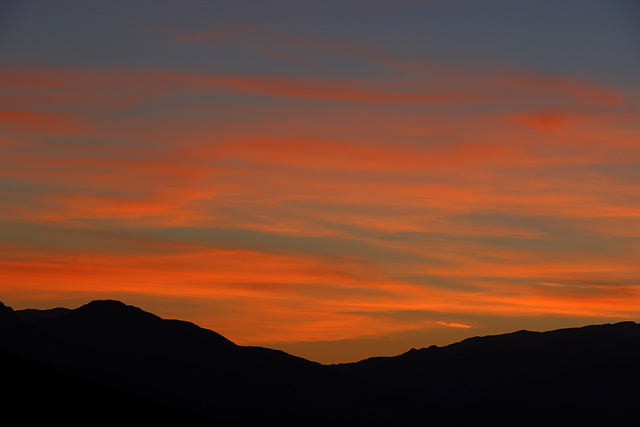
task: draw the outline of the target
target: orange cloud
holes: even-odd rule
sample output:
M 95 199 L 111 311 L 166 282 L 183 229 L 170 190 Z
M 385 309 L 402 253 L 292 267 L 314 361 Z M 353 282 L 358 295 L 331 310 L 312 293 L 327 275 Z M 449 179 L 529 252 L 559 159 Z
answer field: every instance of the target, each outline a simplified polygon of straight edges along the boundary
M 552 76 L 521 72 L 512 72 L 508 73 L 503 73 L 499 78 L 497 85 L 506 89 L 510 88 L 515 89 L 525 88 L 531 96 L 537 96 L 545 97 L 554 92 L 578 99 L 590 102 L 599 105 L 611 107 L 618 105 L 622 102 L 623 98 L 620 92 L 614 89 L 591 82 L 587 80 L 568 76 Z
M 2 237 L 18 243 L 1 247 L 2 292 L 32 298 L 87 293 L 202 299 L 221 309 L 202 313 L 199 322 L 243 343 L 348 339 L 422 329 L 476 327 L 474 316 L 634 316 L 640 311 L 634 279 L 638 274 L 636 245 L 629 237 L 639 235 L 635 162 L 640 154 L 635 111 L 615 89 L 573 78 L 497 72 L 470 73 L 399 63 L 379 59 L 404 77 L 402 83 L 373 74 L 369 79 L 222 74 L 141 69 L 26 69 L 0 71 L 8 96 L 0 99 L 1 157 L 0 217 Z M 261 33 L 270 39 L 356 57 L 356 46 L 334 41 Z M 63 231 L 48 238 L 16 229 L 25 223 L 60 227 Z M 222 29 L 222 33 L 184 36 L 201 40 L 254 34 L 252 29 Z M 419 310 L 432 314 L 425 320 L 402 319 L 392 313 Z M 223 229 L 231 235 L 224 240 L 207 229 Z M 375 63 L 377 52 L 364 52 L 363 59 Z M 49 238 L 60 247 L 55 252 L 45 245 Z M 234 241 L 234 232 L 247 235 Z
M 462 267 L 474 263 L 468 258 L 439 272 L 430 269 L 429 273 L 452 277 L 463 275 L 476 287 L 467 291 L 407 283 L 393 278 L 373 264 L 346 260 L 337 261 L 332 257 L 295 254 L 270 254 L 251 251 L 215 249 L 194 245 L 163 253 L 118 255 L 104 252 L 46 251 L 14 245 L 4 247 L 0 268 L 7 293 L 27 292 L 49 296 L 91 290 L 96 294 L 144 294 L 176 298 L 195 297 L 238 308 L 220 318 L 215 313 L 201 318 L 204 323 L 241 343 L 307 340 L 326 340 L 378 335 L 406 330 L 443 326 L 454 328 L 468 328 L 467 324 L 458 322 L 401 320 L 385 314 L 393 311 L 414 310 L 471 315 L 522 316 L 549 313 L 586 316 L 626 316 L 640 311 L 636 286 L 627 285 L 596 285 L 579 281 L 556 284 L 552 279 L 574 275 L 584 264 L 558 263 L 554 266 L 529 266 L 523 269 L 518 265 L 499 262 L 492 264 L 475 262 L 475 269 Z M 548 277 L 548 282 L 499 284 L 497 278 Z M 620 270 L 620 265 L 602 266 L 590 270 L 599 274 Z M 634 267 L 627 263 L 627 271 L 632 272 Z
M 429 69 L 429 75 L 420 74 L 426 72 L 420 68 L 417 75 L 405 76 L 401 85 L 394 80 L 376 79 L 282 77 L 253 75 L 247 76 L 177 72 L 148 69 L 118 69 L 106 70 L 49 68 L 45 69 L 25 68 L 0 72 L 0 78 L 9 89 L 22 88 L 3 102 L 24 105 L 21 97 L 45 104 L 57 103 L 68 105 L 71 100 L 88 105 L 96 105 L 95 94 L 99 93 L 101 105 L 121 107 L 133 104 L 146 99 L 156 99 L 172 94 L 190 95 L 223 90 L 233 92 L 323 100 L 379 104 L 410 104 L 502 102 L 516 99 L 578 101 L 588 101 L 596 105 L 615 106 L 622 101 L 617 90 L 574 78 L 546 77 L 523 73 L 510 75 L 498 73 L 465 74 L 455 70 Z
M 450 95 L 458 96 L 460 101 L 478 101 L 478 94 L 470 96 L 479 87 L 490 88 L 490 91 L 482 91 L 482 100 L 493 99 L 505 96 L 505 92 L 519 91 L 519 95 L 534 99 L 551 95 L 567 97 L 609 107 L 617 105 L 622 101 L 622 96 L 617 91 L 586 80 L 573 77 L 552 76 L 516 71 L 476 70 L 472 73 L 428 63 L 406 61 L 395 54 L 365 43 L 348 40 L 278 32 L 266 27 L 225 26 L 211 31 L 193 33 L 172 31 L 174 40 L 182 42 L 197 42 L 217 46 L 223 43 L 242 43 L 255 54 L 284 60 L 311 69 L 324 69 L 316 59 L 327 53 L 337 54 L 366 61 L 372 65 L 380 65 L 403 74 L 403 82 L 412 81 L 414 93 L 418 87 L 423 87 L 425 79 L 438 82 L 434 87 L 471 87 L 470 92 L 462 91 L 456 95 L 449 89 Z M 292 87 L 283 92 L 288 95 L 311 97 L 335 95 L 329 87 L 327 92 L 316 93 L 302 90 L 298 87 Z M 363 94 L 343 90 L 341 94 L 355 96 L 351 100 L 370 102 L 380 102 L 381 98 L 362 98 Z M 440 102 L 437 98 L 415 96 L 415 98 L 405 98 L 404 102 Z M 264 91 L 259 85 L 252 85 L 250 79 L 245 79 L 242 84 Z M 401 99 L 390 95 L 384 102 L 397 102 Z M 352 82 L 352 87 L 358 87 L 358 82 Z M 443 101 L 452 99 L 442 97 Z
M 525 125 L 547 132 L 561 129 L 567 126 L 570 122 L 571 116 L 569 115 L 558 112 L 549 111 L 523 115 L 516 117 L 517 121 Z
M 28 133 L 35 133 L 53 135 L 72 135 L 86 133 L 86 127 L 81 124 L 81 116 L 77 114 L 59 112 L 37 111 L 22 111 L 0 110 L 0 130 L 12 132 Z

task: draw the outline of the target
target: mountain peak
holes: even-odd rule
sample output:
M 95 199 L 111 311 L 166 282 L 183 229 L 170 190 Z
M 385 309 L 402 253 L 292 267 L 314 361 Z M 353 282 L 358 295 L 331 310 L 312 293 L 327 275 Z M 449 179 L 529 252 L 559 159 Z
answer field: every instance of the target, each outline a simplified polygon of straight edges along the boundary
M 118 300 L 110 299 L 106 299 L 104 300 L 94 300 L 81 307 L 101 308 L 105 308 L 120 309 L 127 307 L 136 308 L 126 304 Z
M 79 313 L 101 316 L 125 316 L 130 317 L 130 316 L 154 318 L 160 319 L 156 315 L 147 312 L 137 307 L 130 305 L 128 305 L 120 301 L 111 299 L 107 299 L 105 300 L 94 300 L 74 310 Z
M 128 304 L 126 304 L 118 300 L 112 299 L 104 299 L 102 300 L 94 300 L 88 303 L 89 304 L 112 304 L 124 306 Z
M 163 355 L 172 355 L 178 358 L 191 351 L 199 352 L 204 355 L 235 348 L 235 344 L 216 332 L 201 328 L 189 322 L 162 318 L 135 306 L 129 305 L 117 300 L 95 300 L 62 315 L 49 318 L 37 323 L 37 327 L 45 333 L 74 342 L 89 343 L 93 348 L 114 349 L 127 349 L 126 352 L 136 352 L 140 354 L 149 354 L 163 347 Z

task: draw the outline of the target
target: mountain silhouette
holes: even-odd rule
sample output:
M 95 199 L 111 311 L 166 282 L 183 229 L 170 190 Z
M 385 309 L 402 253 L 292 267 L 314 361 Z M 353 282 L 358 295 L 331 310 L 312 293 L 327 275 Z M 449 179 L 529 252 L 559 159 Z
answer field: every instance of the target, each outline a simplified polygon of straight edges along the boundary
M 519 331 L 509 334 L 472 338 L 447 346 L 416 349 L 395 357 L 379 357 L 348 364 L 323 365 L 268 348 L 238 346 L 221 335 L 188 322 L 164 319 L 135 307 L 110 300 L 92 302 L 76 309 L 30 310 L 14 311 L 0 303 L 0 346 L 3 366 L 10 362 L 22 366 L 12 384 L 16 387 L 30 382 L 30 372 L 41 372 L 45 369 L 65 385 L 62 389 L 74 391 L 97 388 L 143 400 L 135 404 L 143 412 L 149 408 L 149 402 L 157 402 L 159 414 L 174 406 L 184 419 L 175 425 L 195 425 L 204 419 L 227 420 L 249 426 L 277 425 L 530 425 L 623 424 L 634 415 L 640 392 L 637 385 L 640 381 L 640 324 L 626 322 L 544 332 Z

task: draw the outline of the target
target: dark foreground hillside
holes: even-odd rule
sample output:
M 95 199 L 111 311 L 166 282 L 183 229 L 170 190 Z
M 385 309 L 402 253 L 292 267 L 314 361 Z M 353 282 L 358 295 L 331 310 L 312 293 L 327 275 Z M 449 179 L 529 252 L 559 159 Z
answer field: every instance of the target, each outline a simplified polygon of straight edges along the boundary
M 29 360 L 4 350 L 0 350 L 0 373 L 2 380 L 2 415 L 5 420 L 13 420 L 16 425 L 114 426 L 125 422 L 129 425 L 178 426 L 183 425 L 207 427 L 231 427 L 239 424 L 214 420 L 163 404 L 143 399 L 115 390 L 108 386 L 68 375 L 47 366 Z
M 357 363 L 326 366 L 266 348 L 238 346 L 218 334 L 187 322 L 164 319 L 117 301 L 95 301 L 74 310 L 14 310 L 0 305 L 0 358 L 5 408 L 29 417 L 46 414 L 41 420 L 81 420 L 96 414 L 114 424 L 128 411 L 149 425 L 221 425 L 218 419 L 254 425 L 631 425 L 640 396 L 640 325 L 631 322 L 538 333 L 523 331 L 503 335 L 473 338 L 447 346 L 412 350 L 400 356 L 368 359 Z

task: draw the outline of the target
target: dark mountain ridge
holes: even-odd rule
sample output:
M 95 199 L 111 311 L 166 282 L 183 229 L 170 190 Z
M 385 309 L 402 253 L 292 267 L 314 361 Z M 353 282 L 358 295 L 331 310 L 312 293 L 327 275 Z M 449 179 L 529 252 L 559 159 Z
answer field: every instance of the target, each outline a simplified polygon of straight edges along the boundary
M 15 311 L 0 305 L 0 348 L 73 376 L 100 383 L 137 396 L 177 407 L 207 417 L 230 420 L 249 425 L 491 425 L 586 424 L 619 422 L 632 415 L 640 394 L 636 385 L 640 379 L 640 324 L 625 322 L 543 332 L 520 331 L 509 334 L 471 338 L 448 346 L 414 349 L 398 356 L 372 358 L 353 363 L 325 366 L 272 349 L 239 346 L 216 333 L 188 322 L 164 319 L 118 301 L 95 301 L 74 310 L 67 309 Z
M 636 388 L 640 378 L 640 370 L 637 365 L 640 355 L 640 325 L 633 322 L 616 323 L 542 332 L 520 331 L 502 335 L 470 338 L 444 347 L 431 347 L 410 351 L 397 357 L 368 359 L 354 364 L 336 366 L 347 374 L 359 378 L 375 378 L 376 387 L 411 395 L 419 394 L 436 396 L 440 399 L 462 403 L 461 407 L 474 408 L 476 416 L 495 406 L 502 408 L 498 412 L 501 416 L 521 414 L 527 407 L 532 413 L 529 419 L 547 423 L 562 420 L 572 423 L 579 419 L 588 425 L 597 420 L 602 421 L 623 420 L 635 406 L 640 394 Z
M 53 318 L 66 313 L 70 311 L 70 309 L 59 307 L 55 308 L 49 309 L 26 309 L 18 310 L 15 312 L 19 319 L 20 320 L 25 323 L 31 323 L 35 321 L 39 320 L 43 318 Z

